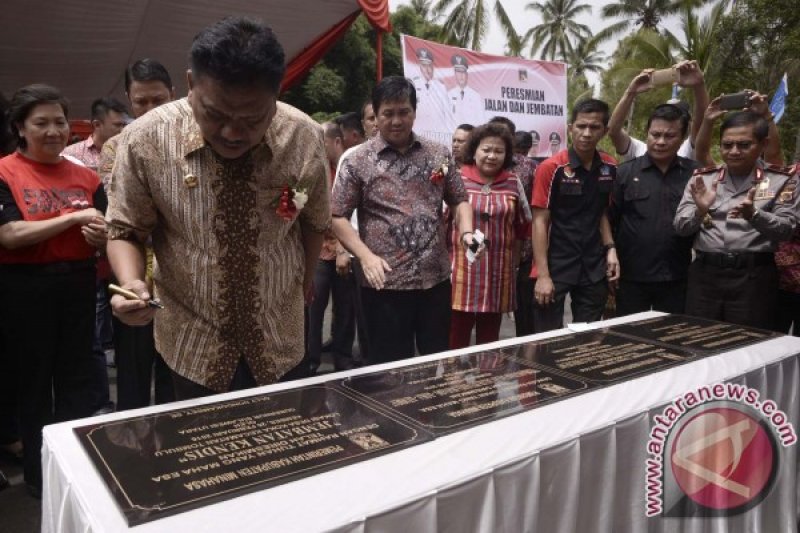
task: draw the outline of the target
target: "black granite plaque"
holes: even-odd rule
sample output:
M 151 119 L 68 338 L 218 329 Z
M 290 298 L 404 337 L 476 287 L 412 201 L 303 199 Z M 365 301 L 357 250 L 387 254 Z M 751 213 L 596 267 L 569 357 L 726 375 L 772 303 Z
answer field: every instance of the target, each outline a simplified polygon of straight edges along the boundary
M 671 348 L 616 334 L 603 330 L 596 330 L 540 340 L 502 350 L 533 366 L 561 373 L 570 377 L 591 383 L 610 384 L 629 379 L 633 377 L 658 371 L 687 361 L 696 356 L 692 352 L 678 348 Z
M 129 525 L 135 525 L 217 501 L 337 467 L 432 439 L 432 435 L 381 411 L 330 386 L 319 385 L 166 412 L 76 428 L 76 432 L 116 499 Z
M 712 355 L 763 341 L 781 335 L 774 332 L 743 326 L 683 315 L 666 315 L 659 317 L 610 327 L 609 330 L 650 342 L 672 347 L 679 347 L 703 355 Z
M 427 362 L 376 373 L 361 375 L 343 380 L 342 386 L 405 416 L 438 435 L 445 434 L 484 422 L 514 414 L 587 389 L 584 382 L 528 365 L 497 351 L 486 351 Z

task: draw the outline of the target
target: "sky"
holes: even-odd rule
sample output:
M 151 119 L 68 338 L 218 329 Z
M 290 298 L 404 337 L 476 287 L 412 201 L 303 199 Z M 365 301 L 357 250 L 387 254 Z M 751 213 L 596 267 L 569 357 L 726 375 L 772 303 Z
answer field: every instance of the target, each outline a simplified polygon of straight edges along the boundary
M 524 34 L 531 27 L 542 22 L 537 12 L 525 8 L 533 0 L 501 0 L 502 5 L 513 22 L 518 33 Z M 503 55 L 505 44 L 505 37 L 494 17 L 494 0 L 485 0 L 491 12 L 489 32 L 482 45 L 482 52 L 499 55 Z M 590 0 L 586 2 L 592 6 L 591 14 L 582 15 L 577 21 L 586 25 L 594 32 L 598 32 L 616 20 L 604 19 L 600 16 L 600 8 L 608 2 Z M 617 43 L 617 39 L 610 39 L 601 48 L 607 56 L 611 55 Z M 394 11 L 398 6 L 410 4 L 410 0 L 389 0 L 390 10 Z M 678 26 L 676 19 L 672 18 L 665 21 L 665 26 L 673 32 L 677 30 Z M 591 85 L 597 81 L 597 75 L 590 73 L 587 76 Z M 432 5 L 437 2 L 433 0 Z

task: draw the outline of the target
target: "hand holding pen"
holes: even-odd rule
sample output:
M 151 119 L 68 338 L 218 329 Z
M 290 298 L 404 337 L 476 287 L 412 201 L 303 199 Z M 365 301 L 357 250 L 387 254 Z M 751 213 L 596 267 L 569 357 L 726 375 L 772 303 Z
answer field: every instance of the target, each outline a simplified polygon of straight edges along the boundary
M 150 323 L 158 309 L 164 309 L 163 305 L 157 300 L 152 299 L 146 284 L 141 280 L 133 280 L 120 286 L 109 284 L 109 291 L 114 294 L 111 299 L 111 304 L 114 315 L 125 324 L 133 326 L 142 326 Z
M 157 299 L 148 299 L 146 300 L 130 290 L 125 289 L 114 284 L 109 284 L 108 288 L 111 293 L 121 295 L 127 300 L 139 300 L 144 301 L 148 306 L 159 309 L 164 309 L 164 305 Z

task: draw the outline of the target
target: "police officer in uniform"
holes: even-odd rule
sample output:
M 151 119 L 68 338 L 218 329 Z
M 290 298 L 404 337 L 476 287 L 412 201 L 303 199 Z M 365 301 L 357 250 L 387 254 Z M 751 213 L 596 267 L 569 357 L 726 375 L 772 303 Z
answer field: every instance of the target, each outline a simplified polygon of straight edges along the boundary
M 774 257 L 778 242 L 790 239 L 797 225 L 798 209 L 797 177 L 793 169 L 763 164 L 759 159 L 766 145 L 769 128 L 767 121 L 762 115 L 753 111 L 741 111 L 726 117 L 720 128 L 720 151 L 725 164 L 695 171 L 685 190 L 674 220 L 675 230 L 682 235 L 694 235 L 695 258 L 689 270 L 686 310 L 691 315 L 768 329 L 773 327 L 778 280 Z M 704 120 L 712 121 L 723 115 L 716 98 L 710 105 Z M 710 135 L 711 128 L 703 127 L 700 135 Z
M 412 79 L 417 93 L 416 124 L 421 133 L 428 132 L 436 132 L 444 136 L 442 142 L 446 142 L 454 128 L 454 124 L 451 115 L 446 89 L 442 82 L 434 78 L 433 54 L 426 48 L 419 48 L 416 52 L 421 74 Z M 466 120 L 464 122 L 470 123 L 472 121 Z
M 451 57 L 451 62 L 454 72 L 457 84 L 454 88 L 448 91 L 448 100 L 453 119 L 455 124 L 470 123 L 483 123 L 483 104 L 480 95 L 473 89 L 468 86 L 468 62 L 465 56 L 460 54 L 456 54 Z
M 554 131 L 549 135 L 550 149 L 550 155 L 554 155 L 561 150 L 561 138 L 559 134 Z

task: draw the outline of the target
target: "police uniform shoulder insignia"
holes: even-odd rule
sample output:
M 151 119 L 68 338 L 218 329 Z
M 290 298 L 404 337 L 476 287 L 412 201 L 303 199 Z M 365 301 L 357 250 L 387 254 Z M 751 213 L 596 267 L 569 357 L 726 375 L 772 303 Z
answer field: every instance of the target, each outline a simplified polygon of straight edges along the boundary
M 795 167 L 793 166 L 787 166 L 768 164 L 764 164 L 764 170 L 781 174 L 788 175 L 793 175 Z
M 711 166 L 702 168 L 698 168 L 694 170 L 693 175 L 698 175 L 705 174 L 713 172 L 718 171 L 722 168 L 722 165 L 714 165 L 716 166 Z
M 778 203 L 790 203 L 793 201 L 795 193 L 797 189 L 798 183 L 798 176 L 797 178 L 793 172 L 785 182 L 783 187 L 780 191 L 778 197 Z
M 779 194 L 778 203 L 791 203 L 794 197 L 795 189 L 785 189 Z

